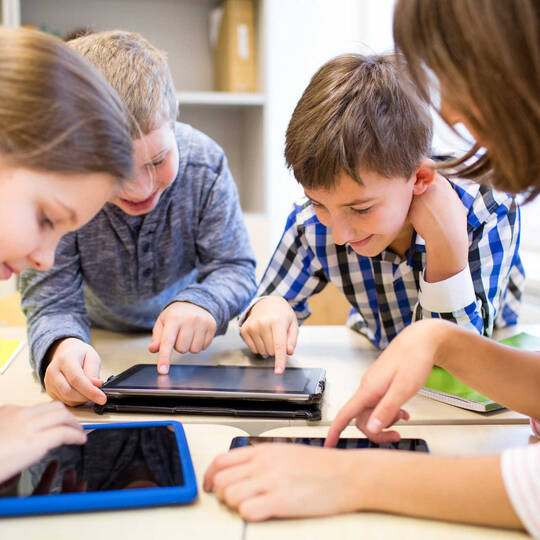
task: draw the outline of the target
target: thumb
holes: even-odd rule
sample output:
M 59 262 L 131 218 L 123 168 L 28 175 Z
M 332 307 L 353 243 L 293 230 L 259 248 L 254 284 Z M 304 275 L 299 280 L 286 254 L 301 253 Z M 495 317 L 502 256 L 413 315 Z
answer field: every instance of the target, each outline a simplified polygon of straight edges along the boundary
M 94 349 L 90 347 L 87 351 L 85 355 L 83 366 L 83 371 L 88 378 L 93 381 L 100 381 L 100 374 L 101 360 L 98 354 Z

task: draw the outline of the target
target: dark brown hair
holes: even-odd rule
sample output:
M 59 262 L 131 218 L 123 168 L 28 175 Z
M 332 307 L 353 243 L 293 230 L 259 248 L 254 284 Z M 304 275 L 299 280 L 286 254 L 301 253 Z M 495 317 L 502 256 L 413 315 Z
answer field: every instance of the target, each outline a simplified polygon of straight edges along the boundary
M 359 171 L 363 170 L 380 174 L 385 177 L 400 177 L 409 178 L 424 157 L 429 153 L 432 134 L 431 119 L 426 106 L 416 95 L 411 84 L 408 90 L 406 79 L 398 74 L 397 64 L 393 56 L 364 56 L 356 54 L 347 54 L 332 59 L 318 70 L 305 90 L 294 111 L 286 133 L 285 159 L 288 167 L 292 169 L 298 182 L 308 189 L 330 189 L 335 186 L 336 176 L 342 171 L 361 183 Z
M 57 39 L 39 32 L 23 29 L 0 28 L 0 155 L 10 166 L 20 166 L 36 170 L 81 174 L 90 173 L 106 173 L 120 181 L 131 178 L 133 165 L 132 143 L 123 108 L 118 96 L 101 75 L 83 58 Z
M 499 188 L 513 192 L 529 190 L 532 197 L 540 191 L 540 2 L 536 0 L 399 0 L 394 11 L 394 37 L 396 45 L 406 59 L 412 79 L 426 100 L 430 100 L 430 89 L 434 82 L 430 76 L 430 70 L 438 79 L 447 105 L 465 119 L 471 129 L 488 151 L 478 157 L 479 144 L 459 160 L 450 164 L 458 175 L 485 180 L 489 172 L 489 181 Z

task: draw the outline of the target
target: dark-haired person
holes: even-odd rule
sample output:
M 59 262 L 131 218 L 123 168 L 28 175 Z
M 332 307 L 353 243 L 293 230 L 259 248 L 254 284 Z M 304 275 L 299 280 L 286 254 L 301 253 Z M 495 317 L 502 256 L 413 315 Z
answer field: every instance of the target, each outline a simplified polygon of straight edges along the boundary
M 432 124 L 427 105 L 419 99 L 401 73 L 393 56 L 366 56 L 351 54 L 330 59 L 312 78 L 294 111 L 286 133 L 285 158 L 307 197 L 293 206 L 280 242 L 268 266 L 245 320 L 241 320 L 241 334 L 253 353 L 275 356 L 277 372 L 285 368 L 286 353 L 293 354 L 299 324 L 310 315 L 307 300 L 331 282 L 344 294 L 352 306 L 348 325 L 364 335 L 381 351 L 404 328 L 418 319 L 441 317 L 482 335 L 491 336 L 493 329 L 517 323 L 524 276 L 518 252 L 520 229 L 519 209 L 513 197 L 469 181 L 447 179 L 437 174 L 429 158 L 432 138 Z
M 246 519 L 259 520 L 274 516 L 303 516 L 369 510 L 527 530 L 531 535 L 540 539 L 540 444 L 505 451 L 498 455 L 448 457 L 368 451 L 305 448 L 290 446 L 245 448 L 217 457 L 206 474 L 205 489 L 214 491 Z M 482 178 L 485 173 L 499 189 L 536 194 L 540 187 L 540 4 L 535 0 L 398 0 L 394 16 L 394 34 L 397 47 L 405 55 L 413 79 L 429 99 L 428 69 L 438 78 L 443 99 L 443 114 L 448 123 L 463 121 L 485 152 L 474 160 L 475 147 L 458 168 L 458 174 Z M 540 418 L 540 354 L 520 351 L 499 344 L 447 322 L 433 319 L 416 322 L 400 333 L 363 377 L 359 390 L 343 408 L 328 432 L 327 446 L 334 446 L 340 433 L 353 417 L 364 433 L 378 440 L 395 440 L 400 435 L 383 429 L 391 425 L 401 407 L 423 384 L 434 363 L 441 366 L 471 386 L 500 403 L 535 418 Z

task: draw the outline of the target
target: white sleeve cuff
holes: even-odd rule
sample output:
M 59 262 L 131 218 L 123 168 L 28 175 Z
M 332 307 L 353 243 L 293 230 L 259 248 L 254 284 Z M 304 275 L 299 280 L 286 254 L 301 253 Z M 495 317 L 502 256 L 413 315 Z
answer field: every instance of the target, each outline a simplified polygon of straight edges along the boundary
M 447 279 L 439 282 L 429 283 L 424 280 L 424 271 L 420 275 L 420 281 L 419 302 L 423 309 L 433 312 L 440 313 L 445 313 L 454 312 L 463 309 L 477 300 L 469 267 L 468 264 L 462 271 Z

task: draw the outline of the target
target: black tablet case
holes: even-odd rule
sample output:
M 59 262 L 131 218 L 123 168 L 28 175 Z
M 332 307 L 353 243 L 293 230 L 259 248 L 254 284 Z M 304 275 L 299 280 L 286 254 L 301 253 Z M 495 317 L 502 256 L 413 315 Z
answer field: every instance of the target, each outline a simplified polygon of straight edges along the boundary
M 106 405 L 94 405 L 95 413 L 101 414 L 108 412 L 181 414 L 195 414 L 229 416 L 285 418 L 298 418 L 313 421 L 321 420 L 320 402 L 306 403 L 265 400 L 237 399 L 205 398 L 192 398 L 161 396 L 109 396 Z

